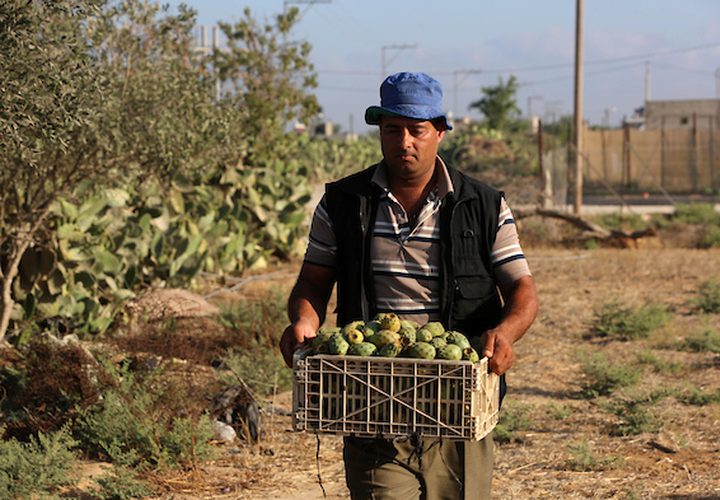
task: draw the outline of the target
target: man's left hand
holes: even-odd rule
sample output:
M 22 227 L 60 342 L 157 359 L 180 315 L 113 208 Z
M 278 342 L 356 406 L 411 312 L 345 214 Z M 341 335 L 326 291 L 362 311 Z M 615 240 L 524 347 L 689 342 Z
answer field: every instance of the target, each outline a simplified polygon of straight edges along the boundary
M 493 329 L 485 332 L 482 337 L 482 350 L 481 355 L 489 358 L 488 367 L 489 371 L 496 373 L 498 375 L 502 375 L 513 366 L 515 359 L 515 355 L 512 344 L 505 334 L 499 329 Z

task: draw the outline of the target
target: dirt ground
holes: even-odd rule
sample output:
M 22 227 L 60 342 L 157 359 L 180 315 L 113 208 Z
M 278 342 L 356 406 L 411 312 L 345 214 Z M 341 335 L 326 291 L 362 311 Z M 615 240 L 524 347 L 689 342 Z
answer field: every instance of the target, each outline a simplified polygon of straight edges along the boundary
M 496 444 L 496 463 L 493 486 L 493 499 L 557 498 L 646 498 L 701 499 L 720 498 L 720 404 L 690 406 L 672 395 L 656 398 L 647 407 L 660 424 L 660 430 L 621 437 L 612 434 L 624 420 L 607 409 L 611 401 L 649 400 L 664 390 L 684 391 L 693 388 L 706 392 L 720 391 L 720 355 L 679 351 L 674 346 L 699 329 L 720 329 L 720 316 L 696 314 L 691 305 L 701 281 L 720 278 L 720 250 L 654 249 L 625 249 L 565 250 L 525 249 L 538 285 L 542 305 L 539 319 L 517 346 L 517 364 L 508 375 L 509 390 L 505 409 L 524 409 L 528 421 L 507 443 Z M 333 435 L 315 435 L 291 431 L 291 394 L 283 393 L 266 403 L 265 434 L 259 446 L 223 447 L 223 457 L 194 471 L 165 477 L 165 486 L 172 491 L 160 498 L 323 499 L 343 499 L 349 497 L 344 485 L 341 438 Z M 643 340 L 614 341 L 588 336 L 600 306 L 613 299 L 635 306 L 651 303 L 664 306 L 673 313 L 671 321 Z M 579 395 L 583 382 L 582 359 L 585 354 L 603 352 L 610 360 L 637 365 L 640 353 L 677 367 L 673 370 L 655 370 L 645 363 L 641 382 L 609 396 L 586 400 Z M 277 273 L 270 279 L 289 287 L 287 273 Z

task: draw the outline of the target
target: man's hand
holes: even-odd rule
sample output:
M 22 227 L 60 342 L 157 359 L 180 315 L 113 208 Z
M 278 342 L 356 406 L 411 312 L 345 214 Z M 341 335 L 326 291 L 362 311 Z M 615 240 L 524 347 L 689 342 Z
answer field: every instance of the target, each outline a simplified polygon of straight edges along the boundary
M 284 330 L 280 343 L 280 348 L 285 362 L 288 367 L 292 368 L 293 356 L 295 351 L 301 347 L 308 340 L 316 336 L 316 332 L 311 322 L 300 318 L 298 321 L 290 325 Z
M 493 329 L 485 332 L 482 336 L 482 353 L 478 353 L 488 358 L 488 369 L 498 375 L 502 375 L 513 366 L 515 359 L 515 355 L 511 341 L 498 329 Z

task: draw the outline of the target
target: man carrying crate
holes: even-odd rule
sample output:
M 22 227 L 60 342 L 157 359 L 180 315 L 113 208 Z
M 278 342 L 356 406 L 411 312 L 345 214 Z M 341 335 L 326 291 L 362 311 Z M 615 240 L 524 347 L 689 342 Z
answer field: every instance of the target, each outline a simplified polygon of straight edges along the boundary
M 518 240 L 516 226 L 502 193 L 447 166 L 437 153 L 440 142 L 452 127 L 442 112 L 442 91 L 439 82 L 423 73 L 400 73 L 387 77 L 380 87 L 381 105 L 366 109 L 366 123 L 379 126 L 383 158 L 382 162 L 326 186 L 326 192 L 314 213 L 306 256 L 288 304 L 290 322 L 279 344 L 287 365 L 291 366 L 293 353 L 315 335 L 324 320 L 333 285 L 337 284 L 337 321 L 340 326 L 355 320 L 371 320 L 378 312 L 394 312 L 402 318 L 418 322 L 441 321 L 446 327 L 482 339 L 482 356 L 489 358 L 488 369 L 501 376 L 514 364 L 513 344 L 525 333 L 537 315 L 538 301 L 535 285 Z M 464 499 L 490 498 L 494 447 L 490 435 L 478 441 L 458 441 L 412 436 L 390 439 L 346 437 L 344 452 L 346 480 L 353 499 Z

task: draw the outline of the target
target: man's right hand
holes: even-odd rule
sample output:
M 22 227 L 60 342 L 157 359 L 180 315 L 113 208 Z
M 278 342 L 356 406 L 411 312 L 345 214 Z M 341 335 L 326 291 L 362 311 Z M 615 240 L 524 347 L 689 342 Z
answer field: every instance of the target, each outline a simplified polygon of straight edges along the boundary
M 296 322 L 288 326 L 284 331 L 280 341 L 280 349 L 285 362 L 288 367 L 292 368 L 293 356 L 296 350 L 303 346 L 306 341 L 313 338 L 317 335 L 316 330 L 310 322 L 306 320 L 301 319 Z

